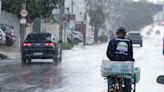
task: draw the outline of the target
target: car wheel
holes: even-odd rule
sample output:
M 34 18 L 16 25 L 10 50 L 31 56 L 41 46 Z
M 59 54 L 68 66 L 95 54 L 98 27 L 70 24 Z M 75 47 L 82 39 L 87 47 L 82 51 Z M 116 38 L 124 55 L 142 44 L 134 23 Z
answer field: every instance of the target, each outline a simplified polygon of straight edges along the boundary
M 53 58 L 53 63 L 56 65 L 58 63 L 58 59 L 57 56 Z
M 60 52 L 59 62 L 61 63 L 62 59 L 62 49 Z
M 28 64 L 31 64 L 31 59 L 28 59 Z
M 74 42 L 73 42 L 76 46 L 79 42 L 79 40 L 78 39 L 74 39 Z
M 6 38 L 6 46 L 12 46 L 14 43 L 10 40 L 12 39 Z
M 23 55 L 21 58 L 22 64 L 26 64 L 26 59 Z
M 143 46 L 141 42 L 140 47 L 142 47 Z

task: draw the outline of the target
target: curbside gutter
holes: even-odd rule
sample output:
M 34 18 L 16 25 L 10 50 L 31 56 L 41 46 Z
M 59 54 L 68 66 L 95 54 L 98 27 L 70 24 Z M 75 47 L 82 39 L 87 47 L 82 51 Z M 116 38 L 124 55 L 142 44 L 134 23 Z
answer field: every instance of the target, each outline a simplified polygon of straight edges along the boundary
M 11 47 L 3 46 L 5 47 L 1 46 L 0 49 L 0 59 L 3 59 L 1 60 L 6 59 L 13 59 L 20 58 L 20 49 L 16 47 Z
M 0 59 L 5 60 L 3 59 L 8 59 L 8 56 L 4 55 L 5 54 L 0 53 Z

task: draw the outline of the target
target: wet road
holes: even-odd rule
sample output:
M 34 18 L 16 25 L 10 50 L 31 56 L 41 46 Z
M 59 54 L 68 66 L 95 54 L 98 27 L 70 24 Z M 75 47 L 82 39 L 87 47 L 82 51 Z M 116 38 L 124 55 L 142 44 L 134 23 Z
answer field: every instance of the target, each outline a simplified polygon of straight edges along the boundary
M 78 92 L 84 91 L 87 92 L 92 92 L 93 90 L 100 91 L 105 87 L 106 89 L 106 85 L 104 85 L 104 81 L 100 74 L 100 69 L 99 69 L 101 61 L 102 56 L 106 56 L 104 55 L 106 54 L 102 55 L 102 50 L 106 51 L 106 46 L 102 45 L 97 45 L 99 46 L 78 47 L 76 47 L 72 50 L 64 51 L 63 54 L 63 60 L 61 64 L 55 65 L 52 64 L 52 60 L 36 60 L 30 65 L 21 65 L 20 56 L 7 60 L 1 60 L 0 63 L 0 92 Z
M 1 61 L 1 63 L 3 63 L 0 67 L 0 92 L 41 92 L 45 90 L 43 89 L 49 89 L 57 87 L 58 88 L 62 86 L 61 83 L 62 78 L 61 74 L 61 70 L 60 67 L 52 65 L 53 64 L 47 63 L 33 63 L 33 65 L 28 65 L 24 66 L 16 60 L 14 62 L 6 61 Z
M 105 54 L 107 46 L 107 44 L 101 44 L 96 46 L 78 47 L 74 47 L 74 49 L 70 50 L 63 51 L 63 59 L 61 64 L 55 65 L 52 64 L 52 60 L 36 60 L 30 65 L 21 65 L 20 56 L 21 55 L 17 55 L 17 57 L 9 59 L 10 60 L 1 60 L 0 63 L 0 92 L 106 92 L 107 89 L 106 82 L 102 76 L 101 78 L 100 67 L 102 59 L 107 59 L 106 55 Z M 161 50 L 162 43 L 160 39 L 145 38 L 143 44 L 144 42 L 142 49 L 138 46 L 134 46 L 134 56 L 136 60 L 136 61 L 135 65 L 141 67 L 141 79 L 139 83 L 137 85 L 137 92 L 153 92 L 157 91 L 159 92 L 163 92 L 164 89 L 162 85 L 157 84 L 156 81 L 157 76 L 163 73 L 163 58 L 161 52 L 162 48 Z

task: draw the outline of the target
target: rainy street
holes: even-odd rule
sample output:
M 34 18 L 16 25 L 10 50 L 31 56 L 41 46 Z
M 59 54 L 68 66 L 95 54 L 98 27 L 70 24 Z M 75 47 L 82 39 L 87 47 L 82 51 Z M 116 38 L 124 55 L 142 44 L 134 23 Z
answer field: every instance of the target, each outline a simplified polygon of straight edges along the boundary
M 108 92 L 107 79 L 106 77 L 102 77 L 102 60 L 109 60 L 106 55 L 108 44 L 111 39 L 116 38 L 113 42 L 111 50 L 114 54 L 109 53 L 114 60 L 133 60 L 131 56 L 131 43 L 133 43 L 134 70 L 130 71 L 133 66 L 129 68 L 130 65 L 128 61 L 128 73 L 132 73 L 140 76 L 137 81 L 135 92 L 164 92 L 164 0 L 0 0 L 0 92 Z M 121 68 L 121 73 L 125 73 L 127 65 L 119 65 Z M 126 87 L 123 83 L 122 87 L 123 92 Z M 160 75 L 163 75 L 163 80 L 161 79 Z M 133 83 L 131 88 L 135 88 Z M 127 40 L 126 38 L 130 39 L 131 41 Z M 112 47 L 116 45 L 116 48 Z M 127 84 L 129 83 L 123 82 L 121 82 Z M 115 70 L 120 70 L 117 68 Z M 106 67 L 104 69 L 105 72 Z
M 76 46 L 71 50 L 67 50 L 63 51 L 63 54 L 62 63 L 61 63 L 57 65 L 53 65 L 51 60 L 34 60 L 31 65 L 22 65 L 21 63 L 20 56 L 18 52 L 11 55 L 17 55 L 17 57 L 15 58 L 10 58 L 6 60 L 1 60 L 0 63 L 0 92 L 106 92 L 107 90 L 107 84 L 103 77 L 101 77 L 100 67 L 102 59 L 107 59 L 106 55 L 105 55 L 108 43 L 104 43 L 104 44 L 95 45 L 91 46 Z M 143 40 L 143 47 L 137 46 L 139 45 L 134 45 L 134 49 L 135 67 L 140 67 L 141 69 L 141 79 L 139 83 L 137 85 L 136 91 L 139 92 L 162 92 L 164 91 L 164 87 L 156 82 L 156 79 L 159 75 L 163 75 L 164 67 L 164 58 L 162 54 L 162 39 L 160 39 L 156 37 L 144 37 Z

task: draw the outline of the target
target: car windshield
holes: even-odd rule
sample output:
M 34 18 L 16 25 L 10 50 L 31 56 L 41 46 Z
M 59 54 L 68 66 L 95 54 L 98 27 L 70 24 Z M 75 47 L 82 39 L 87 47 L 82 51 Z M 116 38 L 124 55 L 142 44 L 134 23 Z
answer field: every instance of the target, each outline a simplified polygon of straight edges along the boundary
M 8 25 L 1 25 L 1 29 L 6 32 L 12 32 L 12 27 Z
M 51 34 L 30 34 L 29 36 L 28 34 L 26 41 L 47 41 L 51 40 Z

